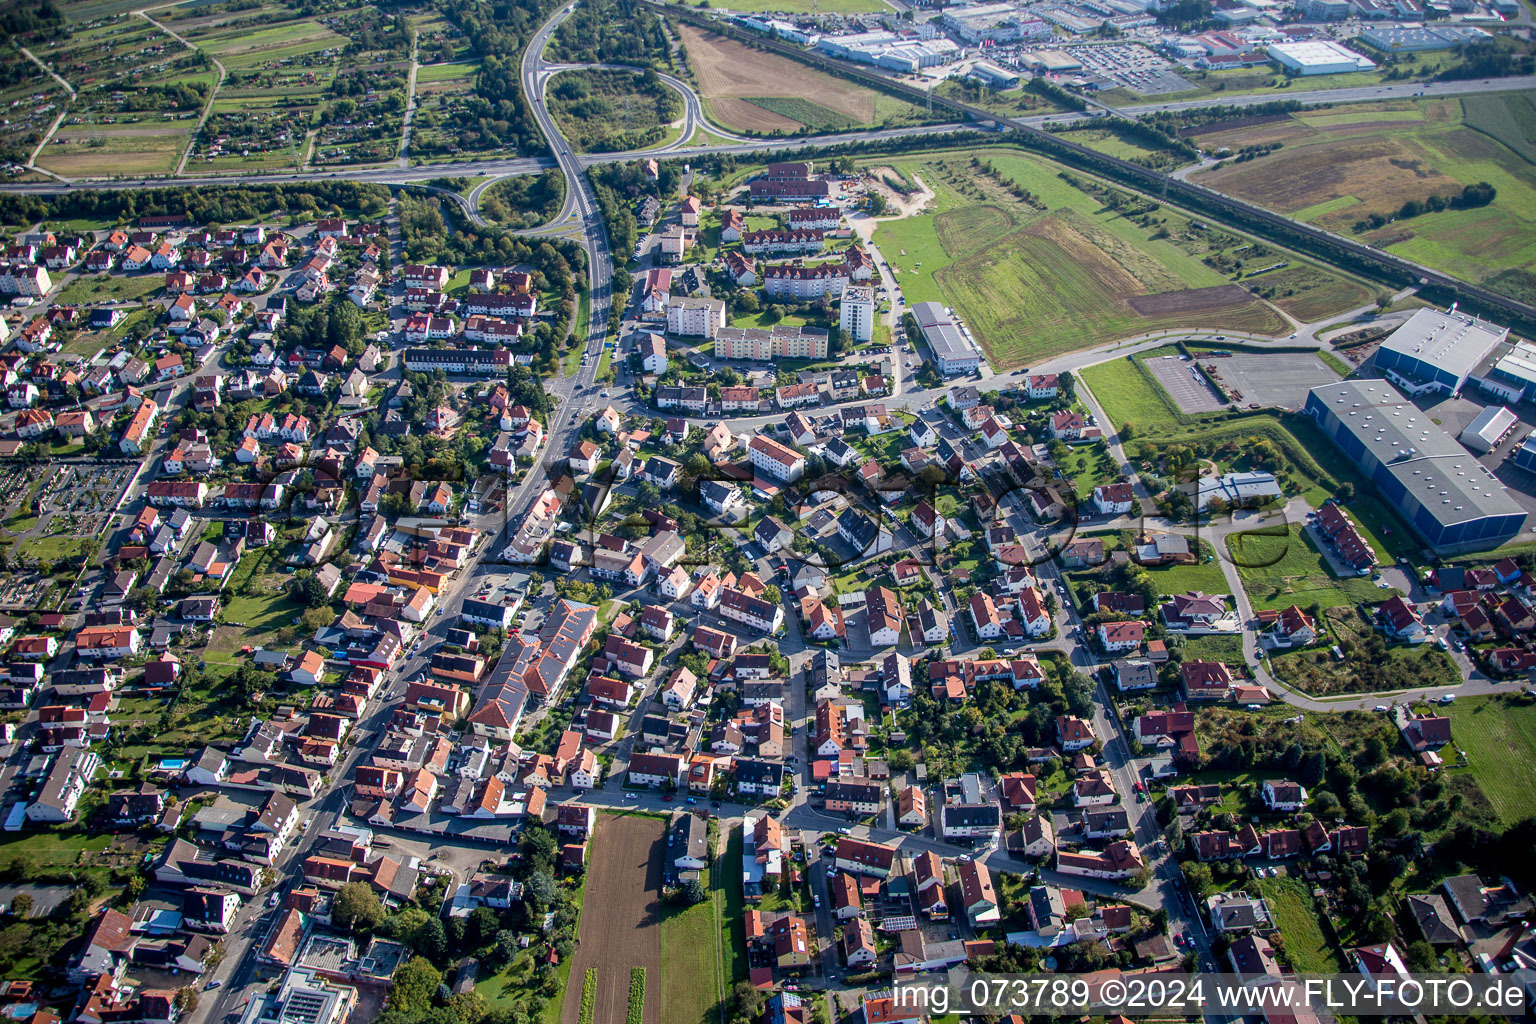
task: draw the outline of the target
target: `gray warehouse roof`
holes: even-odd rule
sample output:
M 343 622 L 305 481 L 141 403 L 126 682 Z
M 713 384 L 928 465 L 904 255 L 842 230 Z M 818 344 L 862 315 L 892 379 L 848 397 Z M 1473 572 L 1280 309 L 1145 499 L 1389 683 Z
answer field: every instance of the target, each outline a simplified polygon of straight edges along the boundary
M 1506 493 L 1501 483 L 1461 445 L 1383 379 L 1347 380 L 1311 389 L 1312 393 L 1401 485 L 1442 524 L 1449 525 L 1486 516 L 1525 515 L 1522 506 Z
M 1381 349 L 1424 361 L 1465 378 L 1507 335 L 1507 329 L 1459 312 L 1434 309 L 1419 309 L 1381 344 Z
M 941 360 L 951 360 L 977 357 L 976 351 L 962 333 L 951 316 L 940 303 L 931 301 L 918 304 L 912 308 L 913 315 L 928 344 L 933 350 L 936 357 Z
M 1471 449 L 1481 452 L 1487 452 L 1517 421 L 1516 415 L 1504 406 L 1491 406 L 1484 409 L 1459 435 L 1459 440 Z

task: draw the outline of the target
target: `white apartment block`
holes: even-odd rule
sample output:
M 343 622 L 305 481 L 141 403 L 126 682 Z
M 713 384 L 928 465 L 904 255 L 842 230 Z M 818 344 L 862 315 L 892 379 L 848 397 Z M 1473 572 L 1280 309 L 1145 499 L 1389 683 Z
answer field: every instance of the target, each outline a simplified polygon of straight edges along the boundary
M 722 300 L 710 298 L 675 298 L 667 305 L 667 331 L 676 336 L 715 338 L 719 330 L 725 326 L 725 305 Z
M 844 289 L 841 301 L 839 326 L 856 341 L 865 342 L 871 340 L 876 307 L 873 288 L 865 286 L 850 286 Z

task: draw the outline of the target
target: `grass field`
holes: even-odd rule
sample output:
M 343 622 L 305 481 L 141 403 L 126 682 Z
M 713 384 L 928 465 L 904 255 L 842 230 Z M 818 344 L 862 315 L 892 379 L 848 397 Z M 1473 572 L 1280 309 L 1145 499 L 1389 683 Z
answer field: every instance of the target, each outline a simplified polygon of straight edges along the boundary
M 1401 255 L 1527 299 L 1536 289 L 1536 109 L 1532 93 L 1499 93 L 1454 100 L 1401 101 L 1321 112 L 1299 112 L 1281 121 L 1199 136 L 1200 145 L 1237 147 L 1262 142 L 1282 142 L 1279 151 L 1242 164 L 1230 164 L 1192 176 L 1199 183 L 1270 207 L 1331 230 L 1352 234 L 1355 223 L 1371 213 L 1393 216 L 1406 200 L 1457 194 L 1464 185 L 1488 181 L 1498 192 L 1493 204 L 1472 210 L 1447 210 L 1393 222 L 1359 237 Z
M 754 133 L 795 132 L 811 123 L 797 119 L 803 116 L 821 122 L 830 117 L 846 118 L 846 126 L 919 124 L 931 119 L 913 104 L 823 73 L 788 58 L 759 50 L 683 23 L 678 30 L 692 68 L 707 116 L 725 129 Z
M 1321 920 L 1314 900 L 1305 885 L 1297 879 L 1276 877 L 1255 880 L 1254 884 L 1262 895 L 1283 938 L 1286 953 L 1292 967 L 1299 973 L 1338 973 L 1344 971 L 1344 965 L 1338 952 L 1325 937 Z
M 135 301 L 154 294 L 164 287 L 164 276 L 155 274 L 132 277 L 119 275 L 82 276 L 75 279 L 57 294 L 54 301 L 70 305 L 88 305 L 111 301 Z
M 1536 703 L 1521 699 L 1463 698 L 1452 705 L 1440 707 L 1437 713 L 1451 717 L 1453 744 L 1466 753 L 1471 773 L 1503 822 L 1510 824 L 1536 813 L 1536 789 L 1530 785 L 1529 766 L 1536 762 Z
M 661 929 L 661 1015 L 668 1024 L 708 1024 L 719 1001 L 727 996 L 735 982 L 744 974 L 738 976 L 733 927 L 741 918 L 741 888 L 729 866 L 739 862 L 741 838 L 738 830 L 733 830 L 724 855 L 716 860 L 717 871 L 706 867 L 701 878 L 711 896 L 706 902 L 684 909 L 664 908 Z M 734 844 L 735 858 L 729 853 Z
M 83 853 L 100 852 L 109 846 L 112 837 L 105 835 L 89 835 L 78 832 L 46 831 L 22 836 L 9 836 L 0 840 L 0 864 L 8 863 L 19 854 L 28 857 L 40 867 L 66 867 L 76 864 Z
M 1176 349 L 1170 346 L 1141 353 L 1134 357 L 1117 358 L 1083 368 L 1078 377 L 1086 384 L 1116 430 L 1128 423 L 1141 429 L 1179 415 L 1164 389 L 1148 376 L 1140 364 L 1144 361 L 1175 353 Z
M 1377 601 L 1391 594 L 1380 590 L 1370 580 L 1356 577 L 1341 579 L 1332 575 L 1324 557 L 1314 546 L 1310 532 L 1304 531 L 1299 524 L 1293 524 L 1285 531 L 1258 531 L 1230 534 L 1227 538 L 1228 549 L 1253 605 L 1257 610 L 1280 610 L 1294 604 L 1306 608 L 1317 602 L 1323 609 Z
M 1059 166 L 1018 152 L 986 151 L 971 155 L 916 156 L 893 161 L 894 171 L 931 187 L 936 198 L 922 215 L 881 222 L 874 239 L 895 271 L 909 304 L 936 299 L 953 305 L 981 341 L 995 367 L 1012 367 L 1118 338 L 1161 329 L 1205 326 L 1274 337 L 1287 328 L 1272 309 L 1234 289 L 1211 304 L 1198 290 L 1229 285 L 1227 276 L 1201 262 L 1214 244 L 1177 215 L 1161 209 L 1155 222 L 1127 216 L 1058 176 Z M 1157 295 L 1160 312 L 1140 314 L 1130 300 Z M 1020 200 L 1013 187 L 1027 189 L 1034 201 Z

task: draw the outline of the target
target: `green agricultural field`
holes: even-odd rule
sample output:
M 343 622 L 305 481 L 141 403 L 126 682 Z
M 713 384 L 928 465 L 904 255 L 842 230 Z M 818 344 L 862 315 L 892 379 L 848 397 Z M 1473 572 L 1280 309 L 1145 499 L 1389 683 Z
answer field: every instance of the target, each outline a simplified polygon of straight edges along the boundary
M 1452 705 L 1439 707 L 1436 712 L 1451 718 L 1453 744 L 1466 754 L 1470 772 L 1502 821 L 1510 824 L 1536 813 L 1536 791 L 1529 782 L 1529 766 L 1536 762 L 1536 702 L 1514 698 L 1462 698 Z
M 858 122 L 848 116 L 804 98 L 763 96 L 765 97 L 744 97 L 745 101 L 779 115 L 801 123 L 808 131 L 843 131 L 856 127 Z
M 1467 126 L 1482 133 L 1507 146 L 1529 162 L 1536 163 L 1536 91 L 1475 94 L 1464 97 L 1461 101 Z
M 1300 524 L 1293 524 L 1283 532 L 1268 530 L 1228 534 L 1227 546 L 1251 602 L 1256 610 L 1280 610 L 1294 604 L 1306 609 L 1315 603 L 1324 609 L 1379 601 L 1391 594 L 1380 590 L 1366 577 L 1337 578 L 1330 572 L 1326 559 L 1316 548 L 1310 532 L 1303 530 Z
M 1395 253 L 1528 301 L 1536 297 L 1536 142 L 1536 93 L 1473 95 L 1462 101 L 1446 99 L 1403 101 L 1294 113 L 1287 120 L 1197 136 L 1200 145 L 1209 148 L 1278 141 L 1280 150 L 1242 164 L 1230 163 L 1192 176 L 1193 181 L 1379 246 Z M 1391 221 L 1379 229 L 1357 232 L 1357 224 L 1373 214 L 1393 218 L 1406 201 L 1457 195 L 1464 186 L 1481 182 L 1493 184 L 1497 197 L 1487 207 L 1431 213 Z
M 1118 338 L 1161 329 L 1208 327 L 1272 336 L 1286 330 L 1283 320 L 1239 288 L 1201 293 L 1230 284 L 1226 276 L 1201 262 L 1211 248 L 1180 216 L 1160 210 L 1155 221 L 1129 216 L 1106 205 L 1105 196 L 1117 195 L 1087 184 L 1093 195 L 1058 176 L 1058 165 L 1021 153 L 985 151 L 974 155 L 913 156 L 871 168 L 878 174 L 896 175 L 931 188 L 936 198 L 922 215 L 881 222 L 874 239 L 894 269 L 909 303 L 940 299 L 955 307 L 982 343 L 995 367 L 1006 369 Z
M 451 63 L 424 65 L 418 68 L 416 81 L 418 88 L 431 84 L 449 82 L 472 82 L 478 73 L 480 65 L 477 60 Z
M 711 895 L 705 902 L 686 908 L 664 908 L 661 926 L 661 1019 L 680 1024 L 707 1024 L 715 1006 L 728 995 L 733 985 L 732 964 L 726 961 L 727 936 L 722 930 L 721 921 L 727 900 L 726 887 L 740 885 L 730 870 L 711 871 L 707 867 L 701 874 L 701 880 Z
M 1278 877 L 1254 880 L 1258 890 L 1262 895 L 1283 938 L 1287 957 L 1297 973 L 1339 973 L 1345 969 L 1340 955 L 1325 936 L 1323 924 L 1314 900 L 1305 884 L 1298 879 Z

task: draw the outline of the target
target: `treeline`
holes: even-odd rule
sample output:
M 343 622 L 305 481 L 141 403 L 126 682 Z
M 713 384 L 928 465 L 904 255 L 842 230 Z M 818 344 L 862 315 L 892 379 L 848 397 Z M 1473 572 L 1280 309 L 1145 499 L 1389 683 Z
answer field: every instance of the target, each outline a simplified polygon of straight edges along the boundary
M 51 0 L 43 0 L 34 6 L 21 3 L 0 5 L 0 40 L 9 41 L 13 36 L 61 27 L 64 20 L 61 11 Z M 30 65 L 30 61 L 20 58 L 15 62 L 20 65 Z
M 1139 119 L 1141 123 L 1152 125 L 1169 134 L 1177 135 L 1192 128 L 1233 119 L 1248 121 L 1259 118 L 1292 113 L 1303 109 L 1303 104 L 1294 100 L 1277 100 L 1246 106 L 1225 105 L 1174 111 L 1157 111 L 1144 115 Z M 1317 110 L 1330 108 L 1332 104 L 1319 104 L 1309 109 Z
M 266 218 L 279 211 L 305 218 L 339 212 L 368 219 L 382 217 L 388 212 L 389 192 L 385 186 L 344 181 L 315 181 L 296 184 L 254 185 L 236 187 L 160 188 L 128 190 L 78 190 L 52 196 L 0 194 L 0 214 L 7 223 L 80 219 L 129 225 L 139 217 L 184 214 L 195 224 L 250 222 Z
M 1081 97 L 1039 76 L 1033 76 L 1026 84 L 1026 90 L 1040 96 L 1065 109 L 1084 111 L 1087 106 L 1086 101 Z
M 1529 75 L 1536 71 L 1536 59 L 1532 55 L 1515 52 L 1513 41 L 1507 43 L 1495 40 L 1457 47 L 1454 52 L 1461 61 L 1442 71 L 1437 77 L 1442 80 L 1462 80 L 1522 75 Z
M 1465 186 L 1460 193 L 1444 196 L 1433 194 L 1422 200 L 1409 200 L 1403 203 L 1395 215 L 1374 213 L 1356 222 L 1353 229 L 1358 233 L 1378 229 L 1395 220 L 1409 219 L 1428 213 L 1440 212 L 1449 209 L 1459 210 L 1479 208 L 1490 204 L 1496 197 L 1497 193 L 1494 186 L 1485 181 Z
M 208 85 L 201 82 L 190 84 L 178 82 L 169 84 L 144 86 L 124 91 L 119 109 L 127 112 L 173 110 L 199 110 L 204 101 Z M 103 95 L 110 90 L 102 89 Z
M 1163 8 L 1157 15 L 1157 20 L 1160 25 L 1176 28 L 1186 31 L 1207 27 L 1213 23 L 1213 0 L 1178 0 Z
M 1043 212 L 1049 207 L 1034 194 L 1011 177 L 1004 176 L 990 161 L 972 157 L 972 166 L 984 175 L 990 177 L 1000 185 L 1009 190 L 1012 195 L 1026 205 Z
M 661 19 L 641 0 L 584 0 L 557 30 L 551 45 L 552 58 L 558 61 L 580 63 L 614 63 L 665 68 L 670 65 L 668 39 Z
M 1248 162 L 1278 150 L 1282 147 L 1283 143 L 1276 141 L 1268 143 L 1243 146 L 1235 154 L 1232 162 L 1239 163 Z

